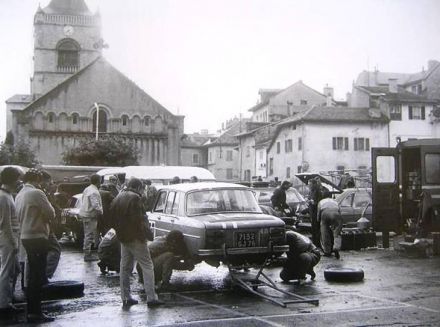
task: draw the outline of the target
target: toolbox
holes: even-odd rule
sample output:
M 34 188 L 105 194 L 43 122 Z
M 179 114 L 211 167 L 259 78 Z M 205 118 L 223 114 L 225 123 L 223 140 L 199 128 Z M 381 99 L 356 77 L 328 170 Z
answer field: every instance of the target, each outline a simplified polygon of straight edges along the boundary
M 347 229 L 343 229 L 341 233 L 341 250 L 359 250 L 363 248 L 372 247 L 376 247 L 377 243 L 376 242 L 376 233 L 370 230 L 363 230 L 355 228 L 351 228 Z

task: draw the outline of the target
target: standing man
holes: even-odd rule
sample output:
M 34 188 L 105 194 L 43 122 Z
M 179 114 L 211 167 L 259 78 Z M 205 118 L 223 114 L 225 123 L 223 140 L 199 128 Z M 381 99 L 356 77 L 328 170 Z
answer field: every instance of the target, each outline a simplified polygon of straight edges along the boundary
M 147 227 L 145 223 L 142 200 L 143 184 L 141 180 L 136 178 L 131 178 L 128 183 L 126 190 L 119 193 L 117 197 L 113 200 L 110 211 L 117 237 L 121 243 L 120 283 L 123 308 L 126 309 L 139 302 L 132 298 L 130 292 L 130 276 L 133 270 L 135 260 L 140 264 L 143 274 L 143 281 L 147 299 L 147 306 L 152 307 L 164 304 L 164 302 L 160 301 L 155 291 L 154 276 L 154 269 L 153 264 L 147 244 Z
M 46 280 L 46 270 L 48 249 L 50 245 L 48 240 L 50 231 L 49 222 L 55 217 L 55 211 L 42 190 L 38 189 L 41 178 L 41 174 L 38 170 L 30 169 L 24 176 L 25 185 L 18 194 L 15 201 L 17 216 L 21 224 L 21 241 L 26 251 L 29 265 L 29 277 L 28 286 L 26 294 L 27 300 L 27 321 L 30 323 L 40 323 L 53 321 L 54 318 L 46 315 L 42 312 L 41 303 L 41 289 L 42 285 Z
M 319 180 L 316 176 L 315 178 L 309 180 L 308 187 L 309 185 L 309 213 L 311 222 L 312 236 L 312 240 L 313 244 L 317 247 L 321 247 L 320 240 L 320 227 L 317 216 L 318 212 L 317 207 L 319 202 L 322 198 L 321 185 Z
M 145 186 L 143 198 L 144 204 L 144 211 L 147 212 L 152 211 L 153 207 L 155 203 L 157 193 L 158 193 L 156 188 L 152 184 L 151 180 L 146 180 L 145 182 Z
M 109 184 L 102 184 L 99 189 L 99 193 L 100 193 L 103 211 L 103 215 L 99 215 L 98 220 L 97 229 L 99 234 L 103 237 L 104 237 L 111 227 L 110 225 L 111 225 L 109 213 L 111 202 L 113 201 L 114 197 L 109 186 Z
M 330 257 L 333 252 L 338 260 L 340 257 L 339 252 L 341 245 L 341 231 L 343 226 L 342 217 L 340 213 L 340 209 L 337 201 L 331 198 L 324 198 L 319 202 L 317 210 L 318 212 L 318 221 L 320 221 L 321 242 L 321 246 L 325 256 Z
M 280 278 L 287 283 L 290 280 L 298 280 L 299 284 L 304 284 L 306 278 L 306 274 L 310 275 L 312 280 L 315 280 L 316 275 L 313 268 L 315 267 L 320 260 L 320 252 L 310 240 L 308 237 L 294 231 L 286 231 L 286 242 L 289 246 L 289 250 L 287 253 L 287 260 L 280 274 Z
M 279 212 L 284 216 L 290 214 L 290 208 L 286 201 L 286 191 L 293 185 L 288 181 L 286 180 L 282 182 L 282 183 L 273 193 L 272 197 L 271 198 L 271 202 L 274 209 Z
M 116 197 L 120 191 L 121 190 L 121 186 L 120 186 L 118 177 L 114 175 L 111 175 L 109 178 L 109 182 L 108 184 L 109 190 L 112 194 L 113 197 Z
M 98 233 L 97 231 L 98 217 L 103 214 L 103 210 L 101 196 L 98 189 L 100 185 L 101 176 L 95 174 L 91 176 L 90 185 L 83 191 L 81 207 L 80 206 L 79 215 L 83 222 L 84 230 L 84 243 L 83 247 L 84 253 L 84 261 L 97 261 L 98 257 L 92 254 L 92 246 L 98 247 Z
M 1 188 L 0 189 L 0 260 L 1 264 L 0 275 L 0 317 L 4 318 L 8 318 L 17 310 L 12 304 L 13 291 L 12 281 L 16 275 L 17 259 L 19 236 L 19 223 L 16 214 L 14 200 L 12 194 L 15 192 L 20 173 L 16 168 L 10 167 L 5 167 L 0 175 Z

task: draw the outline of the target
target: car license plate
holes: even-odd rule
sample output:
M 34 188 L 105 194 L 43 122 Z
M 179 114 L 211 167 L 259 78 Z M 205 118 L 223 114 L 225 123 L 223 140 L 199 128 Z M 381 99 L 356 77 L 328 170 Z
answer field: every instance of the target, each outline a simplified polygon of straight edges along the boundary
M 236 241 L 237 247 L 241 248 L 246 247 L 255 247 L 256 245 L 256 234 L 253 232 L 240 232 L 236 233 Z

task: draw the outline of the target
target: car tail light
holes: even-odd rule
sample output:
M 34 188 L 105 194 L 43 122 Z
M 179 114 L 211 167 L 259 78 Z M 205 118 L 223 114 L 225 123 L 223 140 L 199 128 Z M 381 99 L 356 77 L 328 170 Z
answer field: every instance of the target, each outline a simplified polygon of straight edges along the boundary
M 222 230 L 208 230 L 206 234 L 206 247 L 209 248 L 220 248 L 225 242 L 225 232 Z

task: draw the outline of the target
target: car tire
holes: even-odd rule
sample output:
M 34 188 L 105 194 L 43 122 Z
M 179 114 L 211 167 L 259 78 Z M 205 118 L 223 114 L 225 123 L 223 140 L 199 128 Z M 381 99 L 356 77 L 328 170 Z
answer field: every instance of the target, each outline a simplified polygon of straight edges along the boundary
M 84 296 L 84 283 L 78 281 L 64 280 L 59 281 L 55 281 L 51 282 L 43 286 L 42 290 L 43 298 L 46 300 L 64 299 L 71 298 L 76 298 Z
M 331 267 L 333 268 L 328 268 L 324 270 L 324 276 L 327 281 L 336 282 L 359 282 L 363 280 L 364 278 L 364 272 L 362 269 L 352 268 L 347 268 L 341 267 L 343 268 Z

